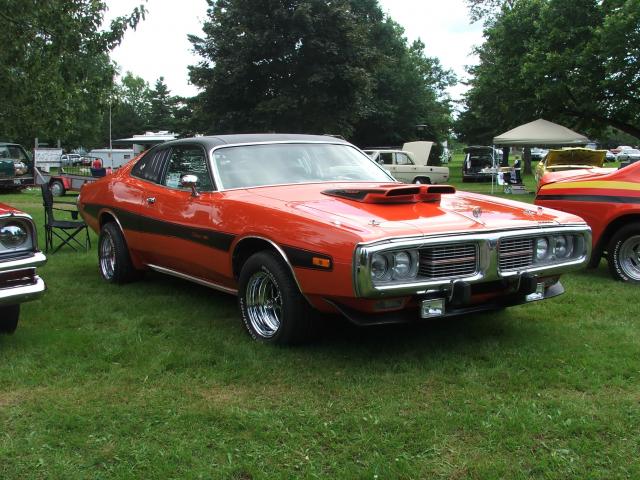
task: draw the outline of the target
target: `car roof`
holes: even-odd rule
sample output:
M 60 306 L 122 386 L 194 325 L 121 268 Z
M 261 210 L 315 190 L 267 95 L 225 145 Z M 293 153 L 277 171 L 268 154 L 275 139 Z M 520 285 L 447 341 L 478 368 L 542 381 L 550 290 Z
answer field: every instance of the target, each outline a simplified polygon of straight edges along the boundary
M 324 135 L 288 134 L 240 134 L 222 135 L 193 137 L 169 141 L 158 145 L 158 147 L 164 146 L 197 143 L 202 145 L 208 149 L 223 145 L 250 144 L 258 143 L 277 142 L 295 141 L 300 142 L 321 142 L 350 145 L 347 141 L 332 136 Z

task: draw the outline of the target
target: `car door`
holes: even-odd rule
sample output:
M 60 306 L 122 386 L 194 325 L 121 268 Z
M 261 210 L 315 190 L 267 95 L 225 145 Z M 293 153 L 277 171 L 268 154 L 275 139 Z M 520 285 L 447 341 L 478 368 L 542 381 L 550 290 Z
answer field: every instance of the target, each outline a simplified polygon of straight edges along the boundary
M 394 158 L 392 152 L 379 152 L 378 158 L 377 160 L 380 165 L 386 170 L 396 179 L 395 171 L 396 173 L 396 167 L 394 163 Z
M 112 187 L 114 197 L 117 201 L 117 208 L 115 212 L 119 223 L 123 229 L 129 249 L 145 263 L 149 262 L 149 248 L 154 240 L 149 232 L 146 217 L 148 213 L 148 204 L 151 198 L 149 193 L 160 180 L 170 153 L 170 148 L 162 147 L 156 147 L 143 155 L 133 167 L 127 181 L 114 183 Z
M 148 187 L 146 202 L 146 228 L 151 236 L 148 251 L 149 262 L 154 266 L 221 284 L 228 280 L 230 276 L 229 249 L 233 236 L 224 231 L 221 225 L 220 217 L 222 194 L 216 191 L 210 172 L 205 149 L 197 144 L 174 145 L 167 159 L 160 181 Z M 198 178 L 195 195 L 192 189 L 181 186 L 181 180 L 186 175 L 194 175 Z
M 394 152 L 394 163 L 395 171 L 394 175 L 397 179 L 407 183 L 412 183 L 416 175 L 416 167 L 412 160 L 410 159 L 408 155 L 402 152 Z

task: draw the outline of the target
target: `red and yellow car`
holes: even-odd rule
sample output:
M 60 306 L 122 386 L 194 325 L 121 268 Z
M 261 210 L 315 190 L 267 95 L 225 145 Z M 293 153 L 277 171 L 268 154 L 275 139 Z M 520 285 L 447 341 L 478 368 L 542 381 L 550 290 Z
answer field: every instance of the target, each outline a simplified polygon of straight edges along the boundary
M 214 136 L 177 140 L 158 145 L 113 174 L 83 187 L 78 200 L 82 217 L 99 235 L 99 270 L 106 281 L 118 283 L 130 281 L 147 268 L 238 295 L 242 319 L 249 333 L 259 341 L 288 344 L 306 338 L 319 317 L 311 312 L 340 313 L 358 325 L 388 323 L 496 309 L 551 297 L 563 293 L 559 275 L 586 265 L 591 249 L 590 229 L 579 217 L 526 204 L 467 193 L 456 193 L 454 187 L 438 185 L 412 185 L 399 183 L 360 150 L 343 140 L 327 136 L 263 134 Z
M 0 333 L 13 333 L 16 329 L 18 324 L 20 311 L 20 304 L 37 298 L 45 292 L 45 282 L 36 274 L 36 268 L 46 262 L 46 256 L 38 249 L 36 227 L 30 216 L 10 206 L 0 203 Z
M 620 169 L 608 168 L 596 168 L 553 173 L 547 174 L 541 179 L 535 201 L 537 205 L 572 213 L 585 219 L 592 229 L 593 249 L 590 266 L 594 267 L 598 265 L 603 256 L 606 256 L 611 274 L 618 280 L 640 283 L 640 161 Z

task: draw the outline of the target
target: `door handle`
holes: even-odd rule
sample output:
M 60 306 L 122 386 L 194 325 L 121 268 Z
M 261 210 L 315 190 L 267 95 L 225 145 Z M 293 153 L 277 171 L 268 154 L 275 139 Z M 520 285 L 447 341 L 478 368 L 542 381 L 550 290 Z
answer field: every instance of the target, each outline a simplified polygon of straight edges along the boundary
M 146 197 L 146 202 L 151 205 L 151 204 L 155 204 L 156 200 L 155 197 L 148 197 L 147 199 Z

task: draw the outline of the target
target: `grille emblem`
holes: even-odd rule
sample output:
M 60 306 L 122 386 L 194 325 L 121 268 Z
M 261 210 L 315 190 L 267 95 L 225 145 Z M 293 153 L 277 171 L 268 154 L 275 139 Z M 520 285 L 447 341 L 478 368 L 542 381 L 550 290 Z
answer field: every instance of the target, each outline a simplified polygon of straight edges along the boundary
M 480 218 L 482 214 L 482 210 L 480 207 L 476 206 L 473 210 L 472 213 L 474 218 Z

